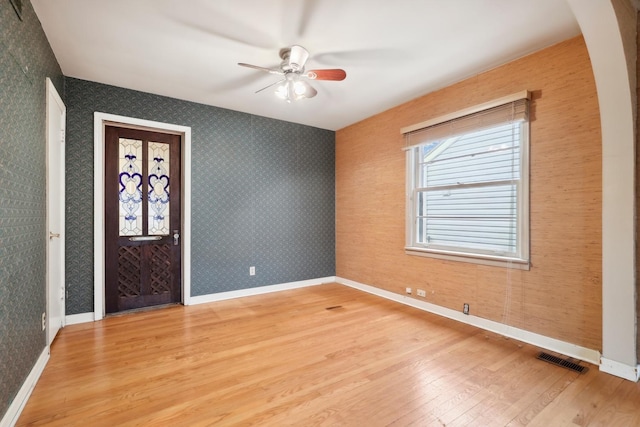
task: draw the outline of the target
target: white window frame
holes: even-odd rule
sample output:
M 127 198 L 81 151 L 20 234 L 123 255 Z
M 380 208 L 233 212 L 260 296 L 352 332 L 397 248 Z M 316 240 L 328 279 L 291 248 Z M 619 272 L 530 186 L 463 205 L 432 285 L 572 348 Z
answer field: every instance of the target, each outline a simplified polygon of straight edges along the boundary
M 529 119 L 523 121 L 521 152 L 521 176 L 517 186 L 518 197 L 517 202 L 517 250 L 515 256 L 504 256 L 467 250 L 447 250 L 424 246 L 417 243 L 417 202 L 415 196 L 418 177 L 417 162 L 418 146 L 406 147 L 406 239 L 405 254 L 449 260 L 527 270 L 530 268 L 529 249 L 529 145 Z M 530 99 L 530 94 L 527 90 L 427 121 L 410 126 L 401 129 L 401 133 L 406 135 L 412 132 L 472 114 L 517 101 L 523 99 Z

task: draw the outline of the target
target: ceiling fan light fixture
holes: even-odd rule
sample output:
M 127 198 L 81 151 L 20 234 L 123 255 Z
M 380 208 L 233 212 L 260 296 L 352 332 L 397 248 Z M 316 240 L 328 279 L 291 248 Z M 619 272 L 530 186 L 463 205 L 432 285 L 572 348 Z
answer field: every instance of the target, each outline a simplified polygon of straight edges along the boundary
M 290 82 L 286 81 L 276 87 L 275 94 L 280 98 L 287 101 L 287 102 L 291 102 L 291 100 L 289 96 L 289 83 Z
M 294 81 L 293 86 L 294 92 L 297 97 L 300 96 L 306 96 L 307 90 L 306 86 L 300 81 Z
M 310 97 L 309 85 L 299 79 L 297 75 L 292 73 L 286 75 L 286 80 L 276 87 L 275 93 L 278 97 L 290 103 L 291 102 Z

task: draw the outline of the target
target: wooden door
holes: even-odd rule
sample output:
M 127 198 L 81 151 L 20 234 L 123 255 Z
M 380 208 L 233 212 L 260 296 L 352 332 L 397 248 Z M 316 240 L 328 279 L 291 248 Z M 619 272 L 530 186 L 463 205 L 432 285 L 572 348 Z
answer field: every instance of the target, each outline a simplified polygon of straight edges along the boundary
M 171 134 L 108 126 L 105 129 L 105 284 L 105 313 L 113 313 L 125 310 L 181 302 L 181 246 L 180 242 L 181 210 L 180 196 L 181 182 L 180 136 Z

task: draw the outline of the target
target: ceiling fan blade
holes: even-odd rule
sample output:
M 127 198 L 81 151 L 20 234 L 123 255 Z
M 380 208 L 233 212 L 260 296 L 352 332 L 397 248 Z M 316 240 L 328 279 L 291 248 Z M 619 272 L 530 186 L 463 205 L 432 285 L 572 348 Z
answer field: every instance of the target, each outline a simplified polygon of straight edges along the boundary
M 211 91 L 229 91 L 233 90 L 247 87 L 247 86 L 256 84 L 259 80 L 260 82 L 265 81 L 262 79 L 268 78 L 266 74 L 256 73 L 246 73 L 241 76 L 225 81 L 218 80 L 210 86 Z
M 375 48 L 373 49 L 362 49 L 334 52 L 327 52 L 314 55 L 314 62 L 327 66 L 348 65 L 373 66 L 377 67 L 389 64 L 390 65 L 398 61 L 407 61 L 412 55 L 404 50 L 397 48 Z
M 346 72 L 342 69 L 321 69 L 317 70 L 311 70 L 304 74 L 306 77 L 313 80 L 324 80 L 341 81 L 346 78 Z
M 258 70 L 268 72 L 272 74 L 276 74 L 280 75 L 284 74 L 280 69 L 263 67 L 245 63 L 238 63 L 239 66 L 241 66 Z
M 229 13 L 226 13 L 220 8 L 210 2 L 201 2 L 202 6 L 210 10 L 203 10 L 200 15 L 194 17 L 193 10 L 186 7 L 180 8 L 160 6 L 158 9 L 165 13 L 169 19 L 184 27 L 188 31 L 198 32 L 210 37 L 212 36 L 216 38 L 236 44 L 240 44 L 254 48 L 266 49 L 271 50 L 278 45 L 277 40 L 272 37 L 269 33 L 260 31 L 259 28 L 251 23 L 246 23 Z M 217 17 L 215 28 L 211 23 L 211 16 Z
M 319 0 L 306 0 L 302 2 L 302 8 L 297 28 L 297 33 L 296 35 L 298 39 L 304 36 L 314 14 L 318 6 Z
M 290 50 L 289 56 L 288 60 L 289 64 L 293 70 L 302 70 L 305 64 L 309 57 L 309 53 L 304 47 L 297 45 L 293 45 Z
M 255 93 L 258 93 L 272 87 L 285 81 L 286 81 L 286 78 L 281 79 L 273 83 L 268 85 L 269 86 L 263 87 L 263 88 L 256 91 Z

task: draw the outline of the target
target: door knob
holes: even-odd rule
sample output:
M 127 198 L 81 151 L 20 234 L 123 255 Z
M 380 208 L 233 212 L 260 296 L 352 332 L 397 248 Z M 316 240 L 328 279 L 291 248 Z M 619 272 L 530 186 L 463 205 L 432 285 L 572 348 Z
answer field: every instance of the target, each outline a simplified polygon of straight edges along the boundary
M 60 238 L 60 233 L 57 233 L 49 232 L 49 238 L 51 239 L 56 238 Z
M 173 238 L 174 242 L 173 243 L 175 246 L 179 245 L 179 241 L 180 235 L 179 230 L 174 230 Z

